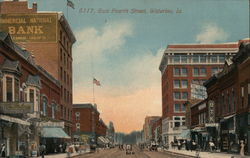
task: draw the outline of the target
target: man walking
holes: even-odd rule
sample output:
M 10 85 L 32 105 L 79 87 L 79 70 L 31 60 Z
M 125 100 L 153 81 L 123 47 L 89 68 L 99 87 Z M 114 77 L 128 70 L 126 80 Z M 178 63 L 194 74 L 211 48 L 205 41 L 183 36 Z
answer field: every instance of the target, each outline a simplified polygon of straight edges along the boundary
M 5 158 L 6 157 L 5 144 L 2 144 L 1 149 L 1 157 Z

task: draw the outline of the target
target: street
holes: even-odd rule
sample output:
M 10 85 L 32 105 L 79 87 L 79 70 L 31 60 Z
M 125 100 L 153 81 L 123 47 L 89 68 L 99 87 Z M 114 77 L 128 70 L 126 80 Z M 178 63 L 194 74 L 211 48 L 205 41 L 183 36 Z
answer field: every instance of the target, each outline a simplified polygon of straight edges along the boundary
M 82 155 L 77 157 L 78 158 L 169 158 L 174 156 L 166 153 L 160 152 L 150 151 L 152 152 L 146 151 L 148 150 L 141 151 L 136 147 L 134 147 L 133 150 L 136 153 L 131 155 L 126 155 L 125 150 L 119 150 L 118 148 L 103 150 L 99 151 L 99 152 Z M 185 157 L 181 157 L 176 155 L 173 157 L 178 158 L 183 158 Z

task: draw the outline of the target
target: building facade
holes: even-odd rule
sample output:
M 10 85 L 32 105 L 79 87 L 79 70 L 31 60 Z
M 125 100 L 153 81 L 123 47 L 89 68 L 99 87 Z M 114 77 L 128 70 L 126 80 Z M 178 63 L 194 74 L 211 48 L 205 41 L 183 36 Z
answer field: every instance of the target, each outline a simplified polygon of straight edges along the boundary
M 9 34 L 4 32 L 0 32 L 0 142 L 6 144 L 6 152 L 8 156 L 16 154 L 18 152 L 23 152 L 20 154 L 29 155 L 34 154 L 38 152 L 38 149 L 41 142 L 46 144 L 46 141 L 50 141 L 45 133 L 48 132 L 45 128 L 49 126 L 52 130 L 56 128 L 65 135 L 58 137 L 53 137 L 54 143 L 58 142 L 60 138 L 66 138 L 67 136 L 62 129 L 64 126 L 64 122 L 60 122 L 60 113 L 58 110 L 60 103 L 60 83 L 41 67 L 36 65 L 35 60 L 29 52 L 21 48 L 15 43 L 12 40 Z M 47 148 L 49 151 L 50 147 L 48 144 Z
M 67 133 L 71 136 L 72 119 L 71 121 L 72 115 L 72 60 L 73 62 L 72 53 L 72 46 L 76 40 L 74 35 L 67 21 L 62 12 L 43 12 L 37 11 L 38 7 L 36 3 L 33 3 L 32 8 L 28 8 L 28 1 L 12 0 L 14 1 L 6 1 L 0 2 L 0 19 L 1 21 L 0 30 L 4 31 L 9 32 L 13 40 L 18 43 L 18 44 L 32 53 L 36 60 L 37 64 L 41 66 L 48 72 L 57 80 L 60 82 L 60 104 L 59 102 L 60 119 L 65 122 L 65 128 Z
M 244 141 L 245 145 L 246 145 L 245 152 L 248 153 L 250 152 L 249 142 L 250 142 L 249 126 L 250 88 L 249 80 L 250 76 L 250 45 L 248 39 L 248 44 L 242 43 L 239 48 L 239 52 L 231 59 L 225 62 L 224 66 L 223 71 L 212 77 L 204 84 L 207 88 L 208 96 L 208 101 L 212 102 L 214 105 L 215 114 L 213 119 L 219 124 L 219 129 L 218 131 L 219 135 L 219 139 L 217 140 L 219 148 L 223 151 L 234 152 L 239 152 L 238 146 L 240 141 Z
M 146 116 L 145 121 L 143 127 L 144 135 L 144 139 L 145 143 L 150 143 L 153 139 L 152 131 L 152 127 L 155 122 L 160 119 L 160 116 Z
M 159 68 L 161 72 L 162 76 L 162 129 L 163 139 L 164 143 L 169 145 L 171 141 L 175 141 L 185 127 L 185 111 L 186 111 L 184 103 L 191 99 L 191 85 L 194 84 L 201 85 L 210 77 L 222 69 L 225 59 L 235 54 L 238 50 L 238 42 L 233 43 L 223 44 L 190 44 L 168 45 L 163 55 Z
M 100 117 L 99 118 L 100 113 L 98 111 L 96 107 L 91 104 L 74 104 L 73 107 L 73 135 L 76 141 L 84 141 L 87 143 L 97 144 L 97 138 L 101 136 L 106 137 L 107 131 L 107 127 Z

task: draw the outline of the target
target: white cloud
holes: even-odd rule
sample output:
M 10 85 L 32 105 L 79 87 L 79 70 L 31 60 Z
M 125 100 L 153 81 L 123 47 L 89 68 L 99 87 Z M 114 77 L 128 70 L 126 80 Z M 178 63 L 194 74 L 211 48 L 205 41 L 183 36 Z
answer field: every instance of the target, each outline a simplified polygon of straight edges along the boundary
M 206 24 L 202 27 L 202 31 L 196 36 L 196 42 L 203 43 L 214 43 L 218 41 L 220 41 L 221 42 L 226 40 L 229 36 L 230 35 L 221 28 L 216 25 L 218 24 L 212 23 L 208 23 Z
M 122 20 L 124 21 L 119 21 L 107 23 L 104 27 L 99 30 L 95 28 L 91 27 L 89 28 L 85 28 L 75 33 L 76 34 L 77 42 L 75 48 L 74 46 L 75 63 L 79 64 L 80 62 L 85 61 L 82 59 L 89 59 L 91 54 L 96 60 L 96 58 L 100 58 L 102 57 L 104 53 L 108 53 L 113 52 L 118 49 L 124 44 L 125 40 L 125 38 L 132 35 L 133 34 L 132 30 L 133 30 L 132 24 L 130 21 Z

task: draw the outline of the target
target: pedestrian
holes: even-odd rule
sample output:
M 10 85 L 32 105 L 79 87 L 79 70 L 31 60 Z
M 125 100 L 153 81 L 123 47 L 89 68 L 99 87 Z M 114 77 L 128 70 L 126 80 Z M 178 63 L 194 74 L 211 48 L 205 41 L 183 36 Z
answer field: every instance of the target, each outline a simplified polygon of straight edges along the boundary
M 209 143 L 210 152 L 213 152 L 215 144 L 214 146 L 214 144 L 211 140 Z
M 1 147 L 1 157 L 5 158 L 6 157 L 5 144 L 2 144 Z
M 45 157 L 44 154 L 45 156 L 46 146 L 44 144 L 40 144 L 40 148 L 39 149 L 41 157 L 44 158 Z
M 245 148 L 244 141 L 242 139 L 240 142 L 240 155 L 243 156 L 244 156 L 244 146 Z

